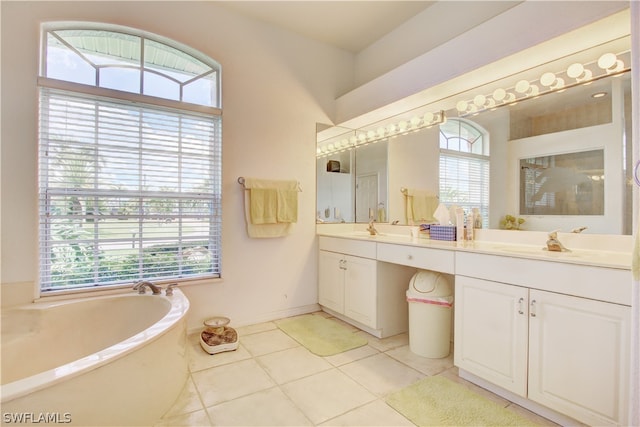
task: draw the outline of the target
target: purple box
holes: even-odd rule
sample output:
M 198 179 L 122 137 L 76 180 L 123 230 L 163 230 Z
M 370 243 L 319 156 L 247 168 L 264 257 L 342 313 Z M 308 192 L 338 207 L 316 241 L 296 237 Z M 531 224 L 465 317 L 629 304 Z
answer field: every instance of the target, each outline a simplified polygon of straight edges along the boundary
M 430 225 L 430 238 L 436 240 L 452 241 L 456 241 L 456 226 L 450 225 L 442 226 L 444 225 Z

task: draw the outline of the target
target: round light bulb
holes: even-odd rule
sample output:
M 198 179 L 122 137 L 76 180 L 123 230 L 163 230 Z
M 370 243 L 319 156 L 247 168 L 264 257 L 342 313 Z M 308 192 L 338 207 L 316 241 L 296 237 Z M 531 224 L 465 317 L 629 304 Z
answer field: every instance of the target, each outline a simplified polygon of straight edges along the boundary
M 463 100 L 459 101 L 458 101 L 456 105 L 456 109 L 460 112 L 466 112 L 468 108 L 468 102 Z
M 426 125 L 430 124 L 433 120 L 434 118 L 434 114 L 430 112 L 426 112 L 424 116 L 424 124 Z
M 522 94 L 526 93 L 529 90 L 530 86 L 529 82 L 525 80 L 521 80 L 516 83 L 515 87 L 515 91 Z
M 383 127 L 379 127 L 377 130 L 377 133 L 378 137 L 384 137 L 385 133 L 385 129 Z
M 374 131 L 373 130 L 369 130 L 367 133 L 367 139 L 371 140 L 371 139 L 375 138 L 376 135 Z
M 413 127 L 417 127 L 420 123 L 421 119 L 419 117 L 415 116 L 411 118 L 410 122 L 412 126 Z
M 580 77 L 584 72 L 584 67 L 582 64 L 578 63 L 574 63 L 569 66 L 567 70 L 567 75 L 572 78 L 576 79 Z
M 597 62 L 598 66 L 602 69 L 609 69 L 616 65 L 617 60 L 617 56 L 615 54 L 611 53 L 606 53 L 601 56 L 600 57 Z
M 405 121 L 400 121 L 398 124 L 399 130 L 402 131 L 406 131 L 408 127 L 408 123 Z
M 540 82 L 542 85 L 550 87 L 551 86 L 556 82 L 556 77 L 554 73 L 548 72 L 542 75 L 540 79 Z
M 506 95 L 506 91 L 503 89 L 501 88 L 497 88 L 493 93 L 493 98 L 497 101 L 502 101 L 505 99 Z
M 487 101 L 486 96 L 480 94 L 475 96 L 473 101 L 476 106 L 479 107 L 483 107 Z

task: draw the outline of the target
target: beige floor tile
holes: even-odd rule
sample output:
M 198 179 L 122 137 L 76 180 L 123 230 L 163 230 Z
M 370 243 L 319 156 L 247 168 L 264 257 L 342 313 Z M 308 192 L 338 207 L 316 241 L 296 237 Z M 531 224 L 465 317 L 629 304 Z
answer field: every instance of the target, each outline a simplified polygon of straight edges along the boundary
M 162 427 L 195 426 L 212 426 L 209 419 L 207 412 L 203 409 L 198 411 L 169 418 L 162 419 L 162 420 L 154 426 L 158 427 Z
M 304 415 L 280 389 L 275 387 L 208 408 L 208 412 L 214 426 L 310 426 L 310 422 Z
M 366 345 L 361 347 L 334 355 L 325 357 L 325 359 L 334 366 L 339 366 L 347 364 L 379 353 L 379 351 L 368 345 Z
M 258 362 L 277 383 L 282 384 L 333 368 L 332 365 L 320 357 L 313 354 L 303 347 L 293 348 L 269 354 L 256 358 Z
M 453 354 L 451 354 L 445 358 L 435 359 L 423 357 L 411 352 L 409 345 L 405 346 L 399 347 L 384 353 L 391 357 L 427 375 L 431 376 L 436 375 L 452 367 L 453 367 Z
M 335 368 L 327 371 L 282 385 L 282 390 L 313 423 L 317 424 L 349 411 L 371 401 L 375 400 L 375 396 L 340 371 Z
M 384 396 L 389 393 L 398 390 L 411 384 L 420 379 L 425 377 L 425 375 L 411 368 L 384 354 L 380 354 L 356 361 L 340 367 L 339 369 L 371 392 L 378 396 Z
M 279 329 L 262 332 L 241 337 L 241 344 L 254 356 L 259 356 L 282 350 L 299 346 L 297 342 Z
M 191 372 L 195 372 L 213 367 L 251 358 L 251 354 L 241 345 L 242 340 L 240 336 L 240 344 L 237 350 L 231 351 L 223 352 L 212 355 L 203 350 L 199 341 L 199 332 L 188 336 L 188 342 L 189 368 Z
M 360 426 L 365 427 L 381 427 L 385 426 L 394 427 L 411 427 L 415 425 L 385 403 L 383 400 L 379 399 L 355 409 L 342 415 L 322 423 L 321 426 L 334 426 L 355 427 Z
M 181 393 L 176 400 L 176 401 L 163 417 L 165 419 L 193 412 L 204 409 L 197 390 L 191 377 L 189 377 Z
M 274 322 L 265 322 L 257 324 L 245 326 L 237 328 L 236 329 L 239 335 L 244 336 L 276 329 L 278 328 Z
M 389 337 L 380 339 L 362 331 L 357 333 L 365 336 L 368 340 L 370 346 L 382 352 L 384 352 L 401 346 L 408 345 L 409 341 L 408 334 L 404 333 Z
M 258 364 L 255 360 L 251 359 L 242 361 L 197 372 L 192 374 L 193 379 L 202 401 L 206 408 L 215 404 L 227 401 L 273 387 L 275 384 L 263 369 Z

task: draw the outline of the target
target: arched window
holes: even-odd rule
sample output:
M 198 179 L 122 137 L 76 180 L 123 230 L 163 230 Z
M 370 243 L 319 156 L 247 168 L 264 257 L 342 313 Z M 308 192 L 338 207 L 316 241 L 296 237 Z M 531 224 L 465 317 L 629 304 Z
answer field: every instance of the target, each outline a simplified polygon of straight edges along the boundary
M 77 23 L 44 25 L 39 84 L 40 107 L 39 116 L 40 276 L 41 291 L 49 291 L 128 284 L 140 280 L 174 280 L 179 278 L 220 277 L 221 229 L 221 142 L 220 67 L 217 62 L 187 47 L 154 35 L 128 28 Z
M 463 208 L 466 213 L 471 213 L 474 208 L 478 208 L 482 218 L 484 228 L 488 227 L 489 204 L 489 143 L 487 133 L 476 124 L 468 120 L 452 118 L 440 125 L 439 195 L 440 201 L 446 205 L 456 205 Z

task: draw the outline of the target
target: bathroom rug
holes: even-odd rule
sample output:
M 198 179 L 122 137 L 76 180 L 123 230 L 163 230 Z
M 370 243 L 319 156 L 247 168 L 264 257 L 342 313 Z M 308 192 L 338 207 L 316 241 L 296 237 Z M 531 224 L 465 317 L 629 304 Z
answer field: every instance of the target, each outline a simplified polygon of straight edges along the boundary
M 386 403 L 418 426 L 537 426 L 535 423 L 453 381 L 441 376 L 433 376 L 422 379 L 413 384 L 387 396 Z
M 369 342 L 363 337 L 335 321 L 323 317 L 318 315 L 309 314 L 290 318 L 282 319 L 275 322 L 280 329 L 310 351 L 319 356 L 330 356 L 366 345 Z

